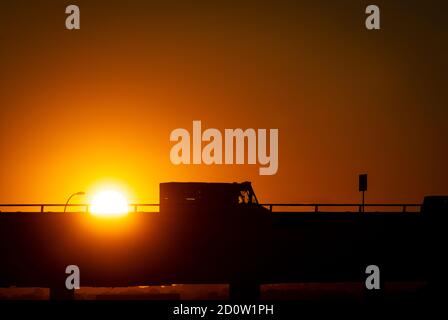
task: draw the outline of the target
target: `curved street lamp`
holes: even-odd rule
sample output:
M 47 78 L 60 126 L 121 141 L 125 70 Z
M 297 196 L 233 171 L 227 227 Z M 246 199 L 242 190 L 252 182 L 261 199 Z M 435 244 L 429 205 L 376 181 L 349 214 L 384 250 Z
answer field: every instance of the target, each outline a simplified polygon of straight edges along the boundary
M 67 206 L 69 203 L 72 197 L 79 195 L 85 195 L 85 192 L 81 191 L 79 192 L 77 192 L 71 195 L 70 196 L 67 200 L 67 201 L 64 207 L 64 213 L 66 213 L 66 210 Z

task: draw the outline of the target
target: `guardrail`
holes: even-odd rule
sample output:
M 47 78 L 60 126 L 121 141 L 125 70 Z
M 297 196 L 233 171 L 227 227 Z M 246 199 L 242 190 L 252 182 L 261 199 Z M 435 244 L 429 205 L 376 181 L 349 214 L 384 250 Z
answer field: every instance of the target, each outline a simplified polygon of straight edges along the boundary
M 17 209 L 26 208 L 30 208 L 32 212 L 39 212 L 43 213 L 56 212 L 63 212 L 64 207 L 71 208 L 77 207 L 82 209 L 76 212 L 84 212 L 88 213 L 90 210 L 90 204 L 8 204 L 0 204 L 0 211 L 1 213 L 3 208 L 17 208 L 16 211 L 7 210 L 6 212 L 24 212 Z M 283 207 L 300 208 L 308 208 L 312 209 L 304 212 L 324 212 L 319 209 L 334 207 L 332 208 L 350 208 L 356 210 L 349 210 L 349 212 L 362 212 L 363 204 L 329 204 L 307 203 L 266 203 L 261 205 L 267 208 L 272 212 L 275 212 L 274 209 Z M 420 210 L 421 204 L 364 204 L 365 208 L 395 209 L 400 208 L 399 212 L 415 212 Z M 135 204 L 129 204 L 130 212 L 154 212 L 155 208 L 159 208 L 161 204 L 154 204 L 139 203 Z M 61 208 L 62 210 L 58 211 L 54 211 L 48 208 Z M 150 208 L 154 210 L 147 211 L 138 210 L 144 208 Z M 385 212 L 388 210 L 380 210 Z
M 274 210 L 275 207 L 305 207 L 312 208 L 314 212 L 323 212 L 318 210 L 321 208 L 327 208 L 331 207 L 340 208 L 344 207 L 347 208 L 354 208 L 358 209 L 354 211 L 353 210 L 348 212 L 362 212 L 363 206 L 362 204 L 326 204 L 308 203 L 304 204 L 290 203 L 291 204 L 283 203 L 274 203 L 270 204 L 260 204 L 267 208 L 272 212 L 276 212 Z M 364 204 L 364 208 L 383 208 L 381 209 L 388 208 L 401 208 L 401 212 L 408 212 L 408 208 L 414 209 L 413 212 L 419 211 L 421 207 L 421 204 Z M 381 211 L 386 211 L 385 209 Z
M 58 212 L 63 212 L 64 207 L 70 208 L 71 207 L 77 207 L 83 210 L 78 212 L 86 212 L 86 213 L 90 212 L 90 204 L 32 204 L 0 204 L 0 212 L 2 211 L 1 209 L 5 207 L 8 208 L 35 208 L 40 210 L 33 210 L 30 212 L 39 212 L 43 213 Z M 147 212 L 145 211 L 138 211 L 139 207 L 159 207 L 159 204 L 129 204 L 129 208 L 130 208 L 129 212 L 133 211 L 136 212 Z M 60 208 L 63 210 L 52 211 L 46 210 L 46 208 Z M 21 211 L 7 211 L 10 212 L 23 212 Z M 152 211 L 147 211 L 150 212 Z

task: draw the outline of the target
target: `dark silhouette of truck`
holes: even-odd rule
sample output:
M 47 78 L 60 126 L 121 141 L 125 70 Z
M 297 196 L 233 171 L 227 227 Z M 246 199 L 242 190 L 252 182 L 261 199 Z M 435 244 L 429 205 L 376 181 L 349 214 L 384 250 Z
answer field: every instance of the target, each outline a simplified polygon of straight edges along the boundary
M 160 208 L 161 212 L 171 208 L 184 208 L 187 206 L 203 207 L 212 208 L 221 207 L 253 206 L 259 206 L 258 201 L 250 182 L 236 183 L 216 183 L 180 182 L 160 183 Z

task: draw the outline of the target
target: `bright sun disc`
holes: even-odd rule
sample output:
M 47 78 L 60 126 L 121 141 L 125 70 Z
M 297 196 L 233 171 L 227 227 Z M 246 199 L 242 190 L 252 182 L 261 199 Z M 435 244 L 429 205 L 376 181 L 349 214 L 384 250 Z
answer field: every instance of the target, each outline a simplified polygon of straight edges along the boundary
M 129 206 L 127 201 L 124 195 L 116 191 L 109 190 L 105 190 L 95 195 L 92 199 L 90 207 L 90 211 L 93 215 L 107 217 L 115 217 L 122 216 L 127 214 L 129 210 Z

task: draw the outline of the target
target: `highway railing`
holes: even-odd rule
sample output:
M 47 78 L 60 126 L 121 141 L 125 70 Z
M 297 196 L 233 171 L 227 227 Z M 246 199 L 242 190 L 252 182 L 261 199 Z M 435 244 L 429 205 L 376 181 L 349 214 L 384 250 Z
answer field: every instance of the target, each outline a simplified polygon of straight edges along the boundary
M 43 213 L 60 212 L 64 212 L 65 206 L 67 210 L 67 213 L 74 212 L 90 212 L 90 204 L 32 204 L 0 204 L 0 212 L 39 212 Z M 129 212 L 153 212 L 159 208 L 159 204 L 129 204 Z M 141 211 L 140 208 L 145 208 L 150 209 L 147 211 Z
M 286 208 L 287 211 L 296 212 L 298 208 L 300 211 L 307 212 L 313 211 L 314 212 L 336 211 L 359 212 L 378 212 L 376 211 L 385 212 L 393 211 L 396 212 L 416 212 L 420 211 L 421 204 L 351 204 L 333 204 L 311 203 L 298 204 L 296 203 L 268 203 L 266 204 L 261 204 L 272 212 L 281 211 L 285 211 Z M 331 208 L 336 208 L 339 210 L 327 210 Z M 287 210 L 292 208 L 295 210 Z
M 416 212 L 420 211 L 421 204 L 365 204 L 364 209 L 362 204 L 326 204 L 320 203 L 265 203 L 260 204 L 272 212 L 320 212 L 370 212 Z M 58 212 L 62 212 L 66 209 L 67 213 L 74 212 L 90 212 L 90 204 L 25 204 L 0 204 L 0 212 L 39 212 L 43 213 Z M 129 205 L 129 212 L 158 212 L 160 204 L 149 203 L 138 203 Z

